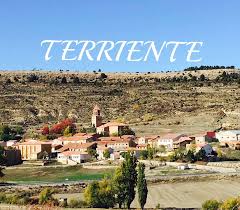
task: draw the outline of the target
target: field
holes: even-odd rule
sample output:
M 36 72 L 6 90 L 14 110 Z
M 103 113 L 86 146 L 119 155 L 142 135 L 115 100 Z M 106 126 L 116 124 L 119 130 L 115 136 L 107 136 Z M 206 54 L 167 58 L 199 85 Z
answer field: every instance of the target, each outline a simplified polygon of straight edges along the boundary
M 71 166 L 67 167 L 48 167 L 44 168 L 42 167 L 36 168 L 38 167 L 32 168 L 22 168 L 20 167 L 16 169 L 10 169 L 4 170 L 5 176 L 0 180 L 7 182 L 13 182 L 31 184 L 40 183 L 56 183 L 76 181 L 87 180 L 96 180 L 104 178 L 104 176 L 107 176 L 112 174 L 112 170 L 108 169 L 97 169 L 99 170 L 84 169 L 79 166 Z
M 161 207 L 196 208 L 200 208 L 203 202 L 209 199 L 213 199 L 222 200 L 231 197 L 235 197 L 239 195 L 240 184 L 238 180 L 233 181 L 227 180 L 217 180 L 213 181 L 189 182 L 178 183 L 156 184 L 147 186 L 149 190 L 147 202 L 145 208 L 155 208 L 159 203 Z M 83 199 L 83 193 L 74 193 L 72 194 L 57 194 L 54 196 L 58 198 L 61 197 L 66 197 L 70 199 L 72 198 L 79 199 Z M 136 198 L 132 204 L 132 207 L 140 208 L 138 203 Z

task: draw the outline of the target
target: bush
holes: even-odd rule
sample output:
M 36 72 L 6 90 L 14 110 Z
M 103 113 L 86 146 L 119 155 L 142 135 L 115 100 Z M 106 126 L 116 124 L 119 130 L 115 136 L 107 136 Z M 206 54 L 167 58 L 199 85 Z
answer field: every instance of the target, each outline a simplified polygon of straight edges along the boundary
M 84 208 L 88 207 L 86 202 L 81 200 L 71 199 L 70 200 L 68 204 L 69 207 L 72 208 Z
M 53 201 L 54 200 L 52 196 L 54 192 L 53 190 L 49 188 L 46 188 L 42 190 L 39 195 L 39 204 L 45 204 L 49 202 L 49 201 Z
M 209 200 L 205 201 L 202 205 L 202 209 L 205 210 L 218 210 L 218 209 L 220 205 L 220 203 L 216 200 Z
M 240 202 L 239 198 L 230 198 L 226 200 L 222 203 L 221 208 L 221 210 L 237 210 L 240 204 Z

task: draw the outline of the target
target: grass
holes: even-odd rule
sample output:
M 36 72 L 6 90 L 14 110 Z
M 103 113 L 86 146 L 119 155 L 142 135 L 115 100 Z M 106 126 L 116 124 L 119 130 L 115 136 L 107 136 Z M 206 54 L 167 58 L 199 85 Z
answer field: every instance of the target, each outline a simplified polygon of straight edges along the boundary
M 149 175 L 150 176 L 165 176 L 170 175 L 168 176 L 181 175 L 190 175 L 195 174 L 195 175 L 203 173 L 208 173 L 210 172 L 199 170 L 190 169 L 186 170 L 181 170 L 174 167 L 170 167 L 168 166 L 166 167 L 162 167 L 150 170 Z
M 109 169 L 85 169 L 80 166 L 70 166 L 68 167 L 64 167 L 52 168 L 48 167 L 44 168 L 32 168 L 26 169 L 20 168 L 16 169 L 6 170 L 3 171 L 5 175 L 2 179 L 2 181 L 8 182 L 27 183 L 37 183 L 41 182 L 46 183 L 52 183 L 63 182 L 87 180 L 98 180 L 103 178 L 106 176 L 110 176 L 113 172 L 113 170 Z

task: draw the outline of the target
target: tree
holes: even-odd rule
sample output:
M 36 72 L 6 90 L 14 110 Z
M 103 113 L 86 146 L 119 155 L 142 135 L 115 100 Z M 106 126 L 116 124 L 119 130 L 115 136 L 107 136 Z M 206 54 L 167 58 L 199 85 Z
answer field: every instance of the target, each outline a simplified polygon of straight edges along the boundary
M 124 205 L 125 199 L 125 186 L 126 188 L 124 181 L 125 181 L 125 177 L 123 176 L 123 172 L 122 167 L 123 166 L 119 167 L 115 170 L 115 173 L 113 177 L 113 182 L 115 194 L 115 200 L 117 204 L 118 202 L 119 208 L 122 208 L 123 203 Z
M 114 191 L 113 186 L 111 182 L 111 180 L 104 179 L 104 180 L 98 182 L 96 181 L 93 182 L 88 185 L 84 193 L 85 200 L 89 207 L 96 208 L 110 208 L 114 207 L 115 203 Z
M 138 170 L 137 183 L 138 195 L 138 199 L 141 209 L 143 209 L 145 204 L 146 204 L 147 196 L 148 192 L 147 183 L 145 177 L 145 165 L 143 163 L 139 163 L 138 166 Z
M 41 131 L 42 135 L 48 135 L 49 133 L 49 129 L 48 125 L 45 125 L 42 129 L 42 133 Z
M 94 158 L 96 158 L 97 160 L 98 155 L 95 149 L 90 148 L 88 149 L 87 150 L 88 154 Z
M 226 200 L 222 203 L 221 208 L 221 210 L 237 210 L 240 208 L 238 208 L 240 205 L 240 199 L 238 198 L 230 198 Z
M 135 197 L 135 190 L 137 178 L 137 173 L 136 169 L 137 163 L 136 158 L 133 153 L 128 152 L 127 154 L 126 152 L 125 160 L 123 163 L 123 172 L 125 187 L 125 191 L 126 195 L 125 199 L 125 203 L 128 209 L 130 209 L 130 206 Z
M 110 153 L 109 149 L 106 149 L 103 153 L 103 157 L 106 159 L 110 158 Z
M 120 209 L 122 205 L 124 205 L 129 209 L 131 204 L 135 197 L 135 190 L 137 179 L 137 172 L 136 170 L 137 162 L 136 158 L 133 153 L 128 152 L 124 154 L 124 160 L 121 165 L 119 169 L 117 169 L 115 174 L 113 183 L 114 183 L 116 196 L 116 200 L 119 205 Z
M 64 129 L 63 135 L 66 136 L 70 136 L 72 133 L 71 128 L 72 127 L 68 126 Z
M 209 200 L 205 201 L 202 205 L 202 209 L 205 210 L 218 210 L 218 209 L 220 205 L 220 203 L 216 200 Z

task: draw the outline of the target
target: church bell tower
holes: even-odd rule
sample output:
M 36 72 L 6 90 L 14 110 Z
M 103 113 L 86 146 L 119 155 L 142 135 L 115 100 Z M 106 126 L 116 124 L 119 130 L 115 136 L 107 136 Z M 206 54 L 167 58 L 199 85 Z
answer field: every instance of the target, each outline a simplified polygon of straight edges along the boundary
M 101 126 L 102 124 L 102 120 L 101 111 L 98 105 L 95 105 L 94 110 L 93 108 L 92 119 L 92 126 L 96 128 L 97 127 Z

